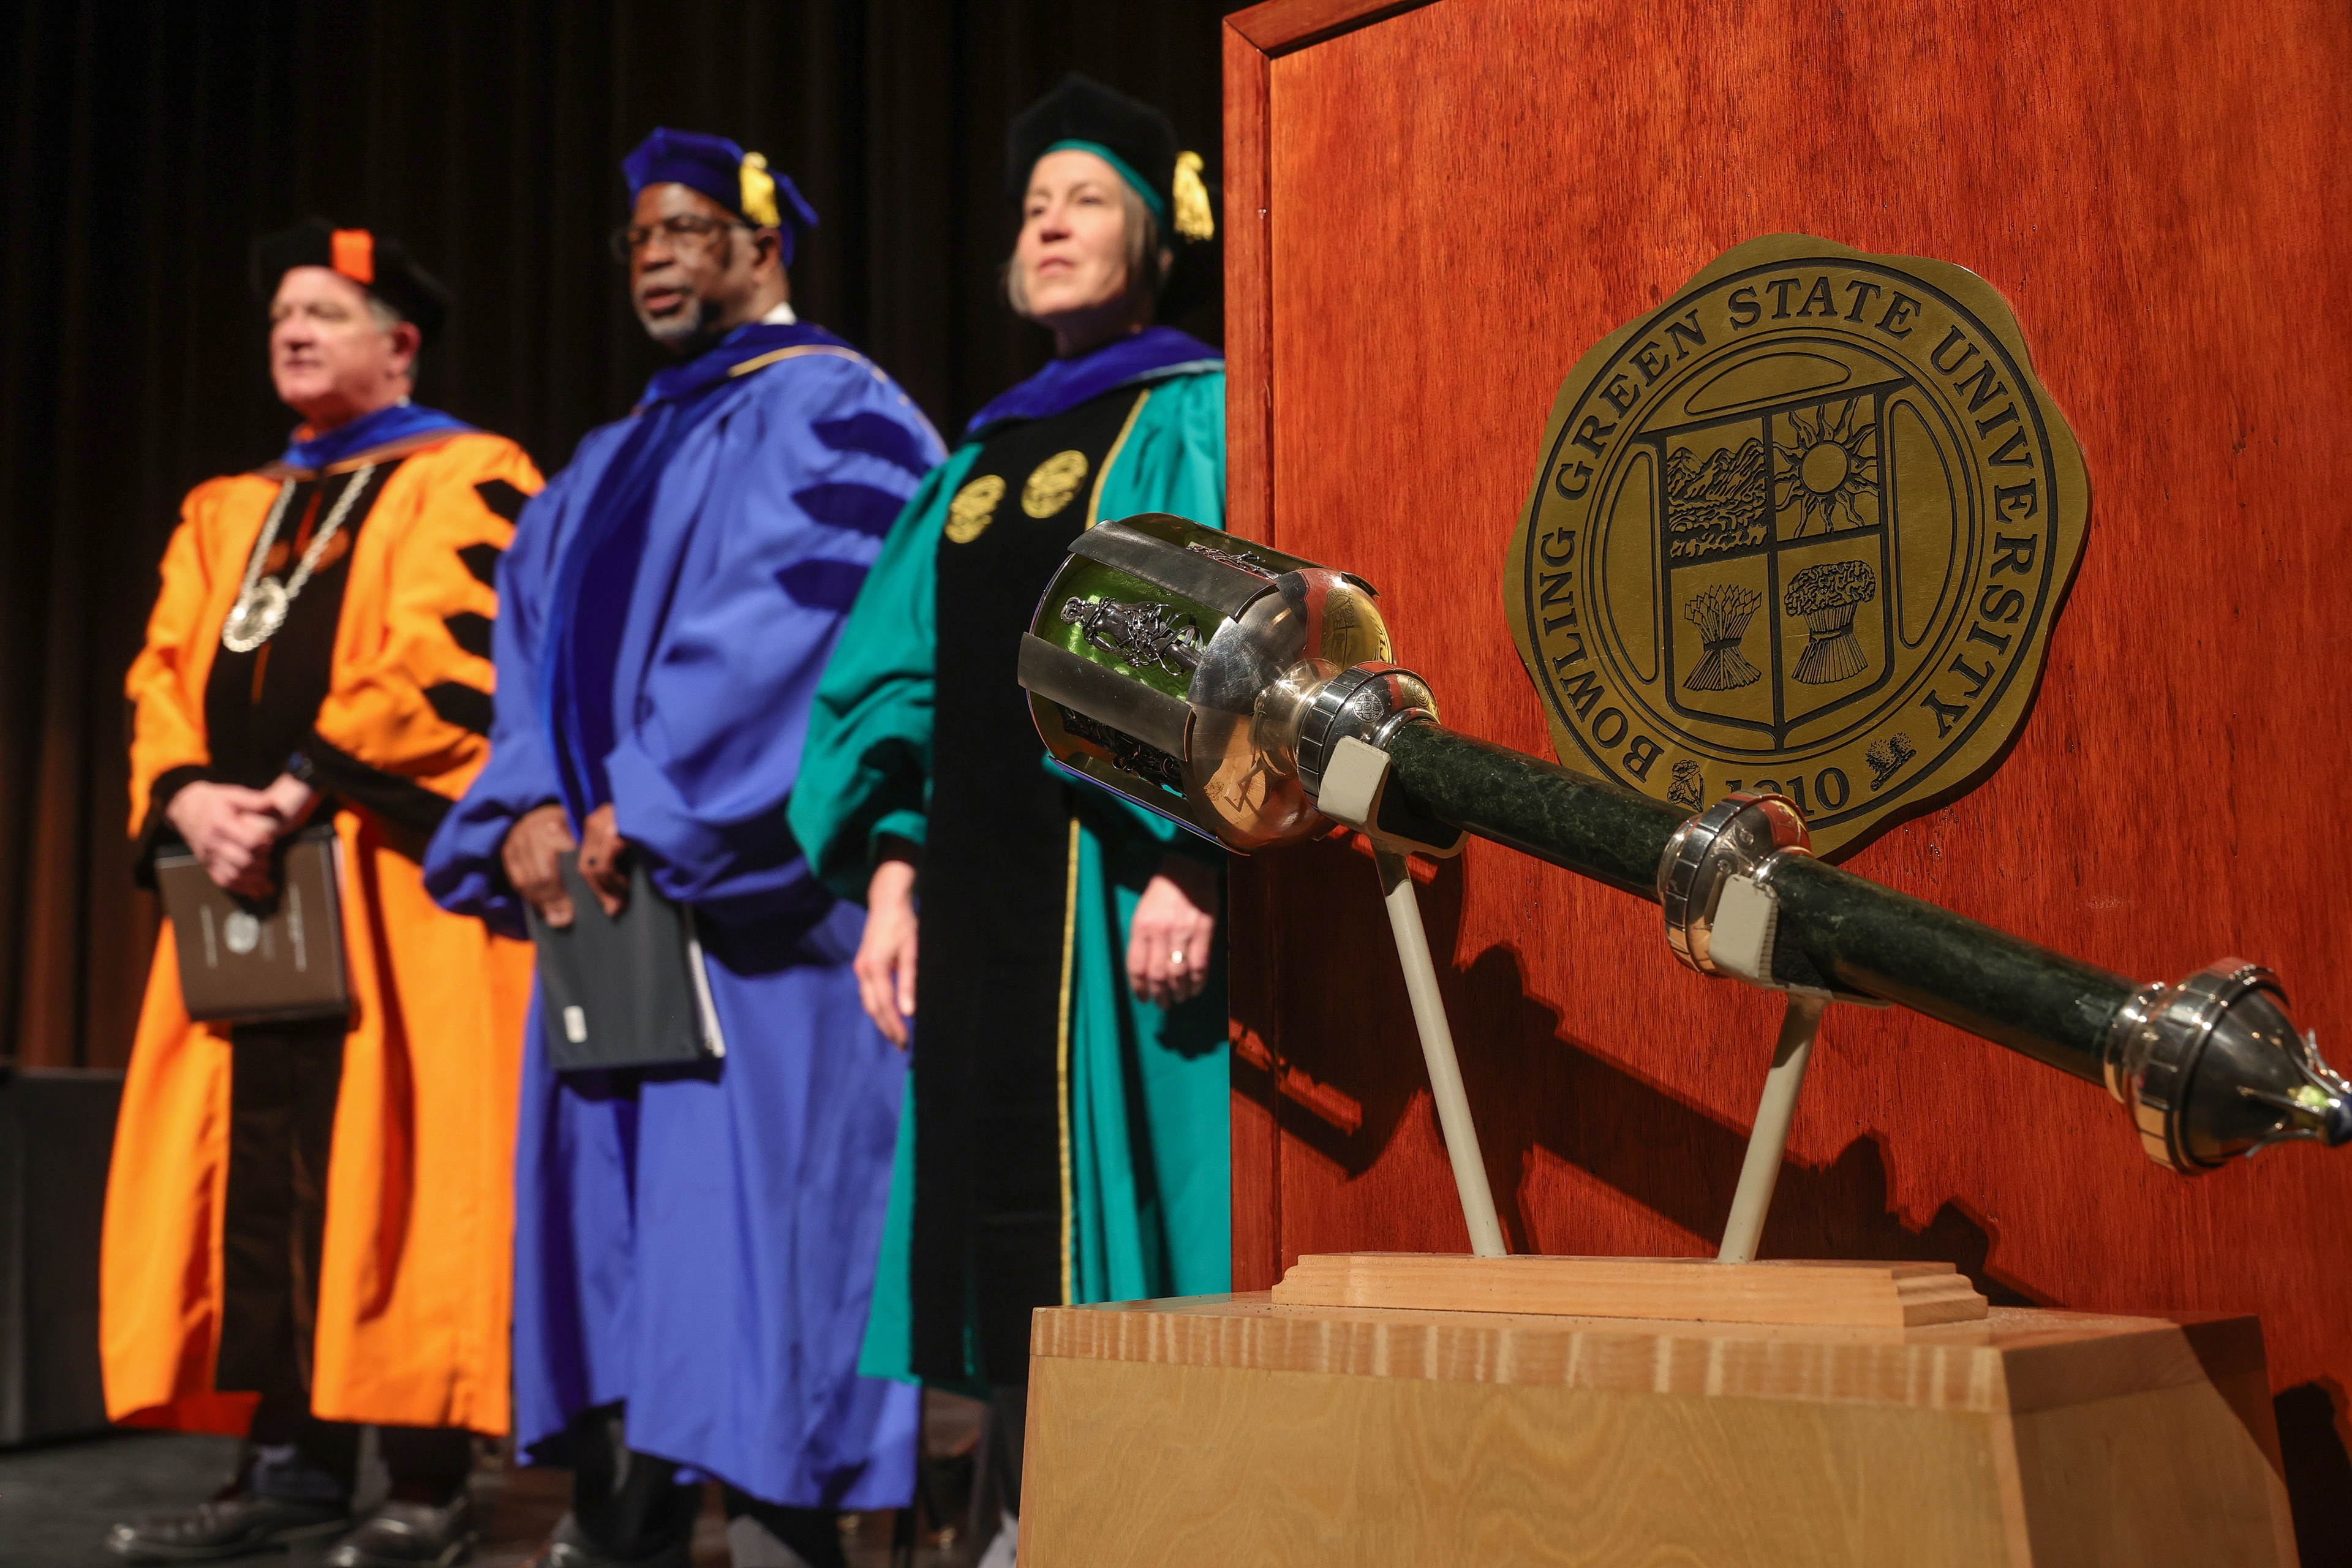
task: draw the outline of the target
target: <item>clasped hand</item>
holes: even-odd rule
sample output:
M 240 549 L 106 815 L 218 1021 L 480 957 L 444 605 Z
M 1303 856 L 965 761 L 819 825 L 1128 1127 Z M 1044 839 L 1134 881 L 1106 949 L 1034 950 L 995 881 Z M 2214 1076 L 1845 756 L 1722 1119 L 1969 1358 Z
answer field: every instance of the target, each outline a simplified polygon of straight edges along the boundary
M 278 839 L 299 827 L 316 804 L 316 791 L 289 774 L 282 774 L 266 789 L 255 790 L 234 784 L 198 781 L 183 786 L 165 807 L 165 816 L 216 885 L 236 895 L 256 899 L 267 897 L 275 886 L 270 872 L 271 851 Z
M 582 840 L 574 840 L 564 807 L 550 802 L 523 814 L 510 828 L 501 847 L 501 862 L 510 883 L 551 928 L 566 929 L 575 921 L 575 908 L 561 875 L 558 856 L 577 847 L 580 870 L 608 917 L 616 917 L 625 909 L 629 894 L 630 845 L 618 832 L 613 805 L 601 805 L 584 821 Z

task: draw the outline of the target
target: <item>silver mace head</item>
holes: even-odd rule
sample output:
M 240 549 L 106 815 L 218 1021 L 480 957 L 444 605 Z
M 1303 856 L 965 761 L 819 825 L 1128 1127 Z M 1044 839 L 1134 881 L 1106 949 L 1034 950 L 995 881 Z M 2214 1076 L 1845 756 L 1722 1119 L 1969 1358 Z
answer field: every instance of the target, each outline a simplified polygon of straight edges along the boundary
M 1021 646 L 1018 670 L 1047 750 L 1060 766 L 1244 854 L 1318 836 L 1331 826 L 1318 809 L 1323 761 L 1344 735 L 1380 736 L 1381 724 L 1405 710 L 1434 716 L 1434 701 L 1419 678 L 1387 664 L 1391 638 L 1370 586 L 1356 577 L 1172 516 L 1147 514 L 1102 522 L 1078 536 L 1045 594 Z
M 2194 1174 L 2281 1142 L 2304 1138 L 2332 1147 L 2352 1142 L 2352 1085 L 2319 1058 L 2314 1035 L 2297 1033 L 2285 1009 L 2285 995 L 2270 970 L 2229 957 L 2171 984 L 2152 984 L 2133 995 L 2109 1028 L 2105 1075 L 2110 1092 L 2129 1110 L 2149 1158 L 2180 1173 Z

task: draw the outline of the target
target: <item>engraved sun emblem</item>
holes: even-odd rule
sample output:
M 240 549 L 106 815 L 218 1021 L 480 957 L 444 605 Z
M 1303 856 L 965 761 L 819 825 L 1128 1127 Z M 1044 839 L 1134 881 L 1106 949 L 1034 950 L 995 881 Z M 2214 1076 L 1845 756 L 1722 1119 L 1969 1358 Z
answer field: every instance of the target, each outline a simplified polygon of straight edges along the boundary
M 1874 423 L 1856 423 L 1854 398 L 1833 408 L 1827 401 L 1816 406 L 1811 418 L 1794 410 L 1786 416 L 1794 437 L 1794 445 L 1774 444 L 1781 469 L 1776 479 L 1776 509 L 1786 510 L 1795 501 L 1802 508 L 1797 537 L 1813 531 L 1831 534 L 1842 528 L 1863 528 L 1867 522 L 1854 505 L 1857 497 L 1875 490 L 1878 476 L 1878 431 Z

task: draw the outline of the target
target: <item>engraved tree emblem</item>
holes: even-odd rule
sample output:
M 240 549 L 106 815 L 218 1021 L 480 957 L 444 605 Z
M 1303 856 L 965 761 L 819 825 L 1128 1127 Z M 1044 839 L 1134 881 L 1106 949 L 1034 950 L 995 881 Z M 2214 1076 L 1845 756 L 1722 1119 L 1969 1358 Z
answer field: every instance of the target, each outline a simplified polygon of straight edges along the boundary
M 1877 424 L 1854 422 L 1857 398 L 1848 398 L 1832 412 L 1828 402 L 1816 406 L 1811 418 L 1794 410 L 1786 416 L 1795 437 L 1793 446 L 1774 445 L 1782 468 L 1776 480 L 1776 509 L 1786 510 L 1795 500 L 1803 513 L 1795 536 L 1868 526 L 1854 503 L 1859 496 L 1875 491 L 1879 477 Z
M 1898 731 L 1872 743 L 1865 754 L 1865 760 L 1873 773 L 1872 790 L 1881 790 L 1903 766 L 1916 756 L 1916 747 L 1905 732 Z
M 1804 616 L 1811 635 L 1792 673 L 1795 680 L 1809 684 L 1827 684 L 1846 679 L 1867 668 L 1868 660 L 1852 629 L 1858 606 L 1876 595 L 1876 579 L 1867 564 L 1858 559 L 1821 563 L 1800 570 L 1790 579 L 1782 602 L 1787 614 Z
M 1685 603 L 1682 613 L 1698 628 L 1705 654 L 1683 682 L 1687 689 L 1709 691 L 1727 690 L 1751 684 L 1761 678 L 1761 672 L 1743 657 L 1738 647 L 1755 613 L 1762 602 L 1762 595 L 1753 589 L 1737 584 L 1725 584 L 1709 586 Z

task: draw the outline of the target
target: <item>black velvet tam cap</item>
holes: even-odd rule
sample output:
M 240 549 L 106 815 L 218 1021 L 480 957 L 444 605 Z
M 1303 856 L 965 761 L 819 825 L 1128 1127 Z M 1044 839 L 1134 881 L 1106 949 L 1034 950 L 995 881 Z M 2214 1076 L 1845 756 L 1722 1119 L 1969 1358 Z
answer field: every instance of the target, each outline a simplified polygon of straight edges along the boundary
M 423 339 L 432 341 L 446 321 L 451 301 L 446 287 L 416 263 L 401 241 L 362 228 L 337 228 L 323 218 L 314 217 L 257 240 L 253 246 L 251 280 L 256 297 L 268 303 L 287 270 L 301 266 L 325 267 L 356 282 L 418 328 Z
M 1007 192 L 1017 202 L 1024 195 L 1035 163 L 1047 153 L 1069 145 L 1103 154 L 1139 192 L 1165 229 L 1170 221 L 1179 150 L 1174 126 L 1160 110 L 1076 72 L 1012 121 L 1008 140 Z

